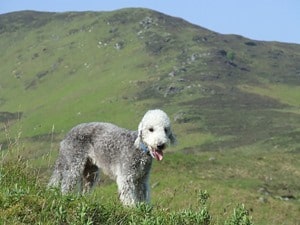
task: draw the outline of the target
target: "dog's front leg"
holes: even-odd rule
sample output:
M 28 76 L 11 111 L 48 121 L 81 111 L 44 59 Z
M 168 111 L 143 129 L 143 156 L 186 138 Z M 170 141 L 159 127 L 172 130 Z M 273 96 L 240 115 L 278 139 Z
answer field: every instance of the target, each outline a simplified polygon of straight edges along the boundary
M 141 202 L 141 199 L 139 195 L 139 193 L 140 191 L 136 181 L 135 183 L 132 178 L 127 178 L 120 176 L 117 179 L 118 190 L 119 194 L 119 198 L 123 205 L 129 206 L 133 206 Z

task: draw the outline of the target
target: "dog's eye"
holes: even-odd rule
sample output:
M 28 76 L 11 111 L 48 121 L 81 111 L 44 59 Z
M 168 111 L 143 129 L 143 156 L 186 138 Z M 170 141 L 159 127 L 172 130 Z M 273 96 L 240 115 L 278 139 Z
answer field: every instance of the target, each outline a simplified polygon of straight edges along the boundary
M 168 133 L 168 129 L 166 128 L 164 128 L 165 133 Z
M 149 131 L 152 132 L 155 130 L 153 128 L 149 128 Z

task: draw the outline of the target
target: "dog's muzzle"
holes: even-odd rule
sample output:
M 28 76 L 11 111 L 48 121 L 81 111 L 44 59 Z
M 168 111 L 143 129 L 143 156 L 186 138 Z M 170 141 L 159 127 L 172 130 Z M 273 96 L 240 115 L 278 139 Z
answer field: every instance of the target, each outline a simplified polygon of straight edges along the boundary
M 149 146 L 149 148 L 146 144 L 142 143 L 141 142 L 140 146 L 143 151 L 148 153 L 150 154 L 152 158 L 154 158 L 159 161 L 161 161 L 163 158 L 163 150 L 166 148 L 166 144 L 156 145 L 158 146 L 154 147 Z
M 152 148 L 150 151 L 150 155 L 157 160 L 160 161 L 163 159 L 163 151 L 157 148 L 155 149 Z

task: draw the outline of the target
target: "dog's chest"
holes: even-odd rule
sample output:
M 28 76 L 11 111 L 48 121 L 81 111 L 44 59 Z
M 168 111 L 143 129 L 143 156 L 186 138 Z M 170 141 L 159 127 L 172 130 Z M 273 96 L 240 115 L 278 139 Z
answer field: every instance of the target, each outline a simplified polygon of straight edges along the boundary
M 151 167 L 152 162 L 152 158 L 149 156 L 143 153 L 141 155 L 134 157 L 136 159 L 131 162 L 130 169 L 133 170 L 134 173 L 132 174 L 135 174 L 136 178 L 141 178 L 149 174 Z

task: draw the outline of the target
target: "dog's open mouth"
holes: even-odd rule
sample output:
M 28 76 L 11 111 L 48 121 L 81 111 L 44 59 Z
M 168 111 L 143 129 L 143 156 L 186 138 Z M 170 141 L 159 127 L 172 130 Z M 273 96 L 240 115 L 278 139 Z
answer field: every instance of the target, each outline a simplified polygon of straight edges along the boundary
M 159 161 L 161 161 L 163 158 L 163 151 L 158 149 L 151 149 L 150 153 L 152 157 Z

